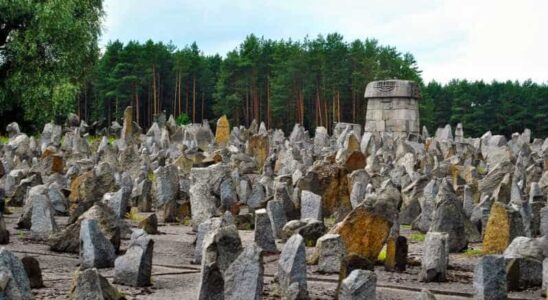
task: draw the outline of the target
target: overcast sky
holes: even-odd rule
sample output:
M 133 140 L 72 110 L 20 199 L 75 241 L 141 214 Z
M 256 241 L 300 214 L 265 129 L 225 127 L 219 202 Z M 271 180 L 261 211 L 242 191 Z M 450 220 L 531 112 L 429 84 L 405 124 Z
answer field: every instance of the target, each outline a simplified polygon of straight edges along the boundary
M 103 46 L 110 40 L 119 39 L 123 41 L 152 39 L 158 41 L 171 41 L 180 48 L 195 41 L 206 54 L 218 53 L 222 55 L 236 47 L 250 33 L 273 39 L 291 38 L 300 40 L 307 35 L 312 37 L 333 32 L 340 32 L 348 41 L 356 39 L 375 38 L 381 43 L 395 46 L 400 52 L 411 52 L 415 57 L 426 81 L 435 80 L 445 82 L 453 78 L 493 80 L 522 80 L 531 79 L 537 82 L 548 82 L 548 0 L 387 0 L 262 0 L 145 0 L 105 0 L 106 17 L 101 45 Z

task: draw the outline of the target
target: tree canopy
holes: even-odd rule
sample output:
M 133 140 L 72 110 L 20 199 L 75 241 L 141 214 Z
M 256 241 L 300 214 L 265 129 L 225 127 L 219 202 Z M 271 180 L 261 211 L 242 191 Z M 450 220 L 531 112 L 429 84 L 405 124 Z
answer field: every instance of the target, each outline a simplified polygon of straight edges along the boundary
M 30 121 L 36 124 L 43 124 L 58 115 L 65 115 L 74 110 L 75 101 L 83 85 L 94 70 L 98 57 L 98 40 L 103 12 L 101 0 L 66 0 L 62 1 L 52 0 L 37 1 L 25 0 L 4 0 L 0 4 L 0 114 L 6 115 L 10 112 L 20 111 L 25 121 Z

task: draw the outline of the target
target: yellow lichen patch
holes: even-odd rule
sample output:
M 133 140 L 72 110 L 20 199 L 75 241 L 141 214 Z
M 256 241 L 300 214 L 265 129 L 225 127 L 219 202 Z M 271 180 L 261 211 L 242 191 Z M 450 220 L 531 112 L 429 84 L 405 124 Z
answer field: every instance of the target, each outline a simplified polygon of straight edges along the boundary
M 387 241 L 386 246 L 386 254 L 384 263 L 387 270 L 392 270 L 395 268 L 396 262 L 396 243 L 395 238 L 390 237 Z
M 225 145 L 228 143 L 230 135 L 230 127 L 229 122 L 226 116 L 227 115 L 224 115 L 218 119 L 217 123 L 215 139 L 218 145 Z
M 509 220 L 507 210 L 504 204 L 496 201 L 492 206 L 489 218 L 486 226 L 482 249 L 484 254 L 499 254 L 504 252 L 509 243 L 510 228 L 509 227 Z

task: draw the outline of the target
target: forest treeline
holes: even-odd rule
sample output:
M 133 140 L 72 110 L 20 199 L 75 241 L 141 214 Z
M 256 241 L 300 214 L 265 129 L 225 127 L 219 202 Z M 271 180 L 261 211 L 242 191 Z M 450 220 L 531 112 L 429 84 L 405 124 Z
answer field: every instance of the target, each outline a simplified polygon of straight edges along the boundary
M 548 87 L 546 83 L 520 82 L 493 82 L 454 80 L 446 84 L 423 82 L 420 69 L 412 54 L 384 45 L 373 39 L 346 41 L 341 34 L 335 33 L 299 40 L 273 40 L 250 34 L 238 47 L 224 55 L 205 55 L 195 42 L 181 49 L 169 43 L 151 41 L 124 43 L 112 40 L 100 51 L 98 45 L 103 10 L 101 0 L 46 1 L 9 1 L 0 3 L 0 126 L 12 121 L 18 121 L 29 130 L 38 130 L 49 120 L 61 121 L 69 112 L 75 112 L 89 123 L 101 121 L 105 124 L 121 119 L 125 106 L 134 105 L 135 120 L 143 127 L 149 127 L 155 116 L 162 111 L 192 122 L 201 122 L 206 119 L 213 123 L 219 116 L 226 114 L 233 125 L 249 125 L 252 120 L 263 121 L 270 128 L 282 128 L 287 133 L 294 123 L 300 123 L 311 129 L 317 126 L 332 128 L 335 122 L 365 123 L 366 102 L 363 98 L 365 87 L 370 81 L 397 78 L 417 81 L 421 86 L 423 96 L 420 102 L 421 123 L 431 131 L 440 126 L 462 122 L 467 136 L 479 136 L 488 130 L 507 135 L 530 127 L 536 137 L 548 136 Z

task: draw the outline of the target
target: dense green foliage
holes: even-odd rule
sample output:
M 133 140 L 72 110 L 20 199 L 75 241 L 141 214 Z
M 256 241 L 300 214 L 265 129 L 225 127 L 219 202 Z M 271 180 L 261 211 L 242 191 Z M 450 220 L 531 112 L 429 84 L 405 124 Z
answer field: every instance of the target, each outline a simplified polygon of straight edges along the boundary
M 432 81 L 422 88 L 423 98 L 421 102 L 421 122 L 431 130 L 448 123 L 454 126 L 459 122 L 463 124 L 465 135 L 477 137 L 490 130 L 494 133 L 510 136 L 513 132 L 521 132 L 526 128 L 531 129 L 535 137 L 548 137 L 548 122 L 544 121 L 548 118 L 548 86 L 544 84 L 538 84 L 528 81 L 522 83 L 509 81 L 486 83 L 482 81 L 471 82 L 464 80 L 454 80 L 445 85 Z
M 101 0 L 46 0 L 42 1 L 20 0 L 0 0 L 0 115 L 10 115 L 21 113 L 25 121 L 31 121 L 36 124 L 43 124 L 58 115 L 66 115 L 75 109 L 74 105 L 84 83 L 93 70 L 98 58 L 98 49 L 97 40 L 100 33 L 101 20 L 103 13 Z
M 176 116 L 179 123 L 214 121 L 219 115 L 226 114 L 233 124 L 249 125 L 254 119 L 271 127 L 281 128 L 288 132 L 296 121 L 310 128 L 323 125 L 330 130 L 335 122 L 351 122 L 365 124 L 366 106 L 363 96 L 365 87 L 370 81 L 395 78 L 415 80 L 422 86 L 421 121 L 431 131 L 446 124 L 463 123 L 466 136 L 478 136 L 488 130 L 507 135 L 530 127 L 536 137 L 548 136 L 548 85 L 529 82 L 474 82 L 455 80 L 443 85 L 434 81 L 424 85 L 417 63 L 411 54 L 398 52 L 394 47 L 381 45 L 373 39 L 346 41 L 337 33 L 300 40 L 272 40 L 250 35 L 235 49 L 224 55 L 204 55 L 195 43 L 180 49 L 169 43 L 148 41 L 144 43 L 132 41 L 125 44 L 119 41 L 110 42 L 100 56 L 97 43 L 102 17 L 102 0 L 5 0 L 0 2 L 0 126 L 12 121 L 35 125 L 38 130 L 45 122 L 61 118 L 74 110 L 87 122 L 121 120 L 125 106 L 134 105 L 135 120 L 144 127 L 150 126 L 156 115 L 163 111 Z

